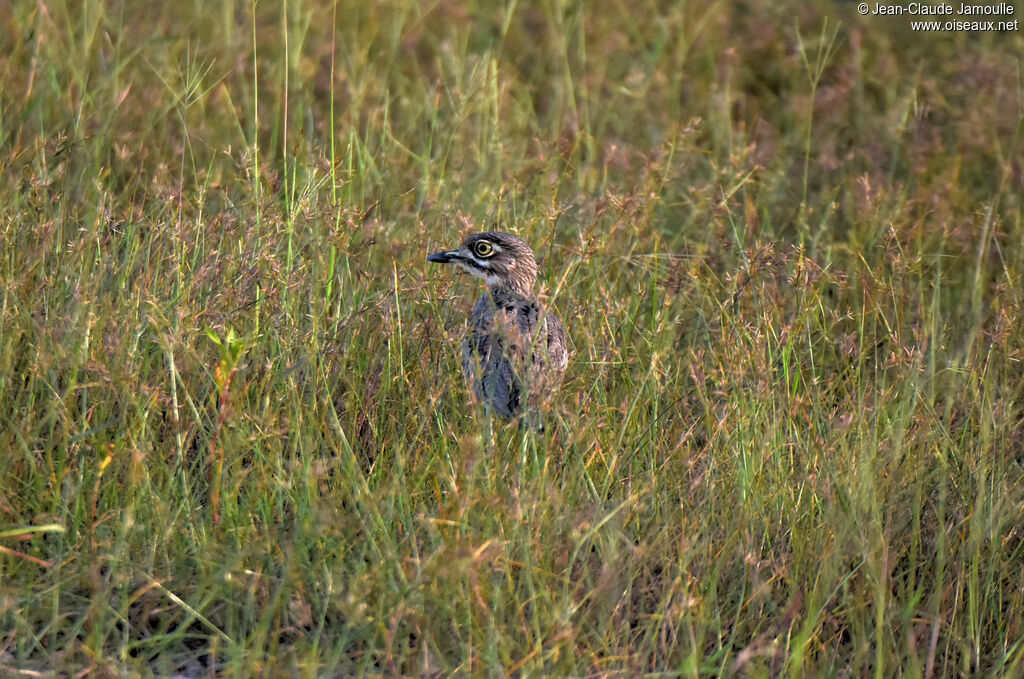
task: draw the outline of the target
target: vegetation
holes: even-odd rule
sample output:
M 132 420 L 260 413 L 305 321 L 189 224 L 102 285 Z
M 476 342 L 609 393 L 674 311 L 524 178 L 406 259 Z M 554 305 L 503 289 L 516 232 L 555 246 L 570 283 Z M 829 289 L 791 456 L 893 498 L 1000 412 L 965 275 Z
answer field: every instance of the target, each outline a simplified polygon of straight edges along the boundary
M 531 2 L 141 2 L 17 0 L 0 9 L 0 666 L 35 676 L 591 676 L 1020 676 L 1024 671 L 1024 153 L 1024 40 L 1020 31 L 914 33 L 904 17 L 862 16 L 848 3 Z M 461 334 L 480 282 L 426 265 L 424 255 L 497 224 L 526 238 L 540 255 L 544 295 L 566 320 L 573 352 L 565 382 L 542 434 L 493 423 L 471 404 L 459 370 Z

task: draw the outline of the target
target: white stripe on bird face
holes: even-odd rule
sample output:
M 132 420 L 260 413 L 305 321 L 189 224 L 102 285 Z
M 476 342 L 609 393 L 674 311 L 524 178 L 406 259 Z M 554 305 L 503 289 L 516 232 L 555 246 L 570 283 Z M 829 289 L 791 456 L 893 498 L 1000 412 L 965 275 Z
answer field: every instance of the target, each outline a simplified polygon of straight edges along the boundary
M 465 262 L 459 262 L 460 266 L 468 273 L 473 276 L 484 280 L 490 288 L 503 283 L 503 279 L 491 271 L 489 266 L 474 266 L 475 260 L 473 263 Z
M 490 266 L 487 262 L 482 262 L 474 257 L 469 257 L 465 260 L 461 260 L 456 263 L 469 274 L 487 281 L 490 286 L 492 279 L 496 280 L 496 278 L 490 271 Z

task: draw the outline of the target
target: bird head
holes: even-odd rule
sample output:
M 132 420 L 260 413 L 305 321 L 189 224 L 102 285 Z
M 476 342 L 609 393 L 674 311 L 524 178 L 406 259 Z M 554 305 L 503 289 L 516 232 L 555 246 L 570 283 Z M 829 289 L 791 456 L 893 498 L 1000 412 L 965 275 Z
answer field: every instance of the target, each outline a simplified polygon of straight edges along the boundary
M 507 288 L 523 295 L 530 295 L 537 276 L 537 264 L 532 250 L 523 239 L 508 233 L 500 232 L 483 232 L 467 236 L 458 249 L 437 252 L 428 256 L 427 262 L 456 264 L 469 274 L 485 280 L 490 289 Z

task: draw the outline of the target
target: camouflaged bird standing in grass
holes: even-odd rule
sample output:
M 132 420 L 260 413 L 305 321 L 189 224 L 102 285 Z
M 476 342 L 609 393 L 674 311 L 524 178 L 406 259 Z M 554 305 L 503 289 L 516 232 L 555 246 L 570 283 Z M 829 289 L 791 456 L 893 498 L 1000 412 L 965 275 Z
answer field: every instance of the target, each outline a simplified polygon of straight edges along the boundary
M 470 274 L 486 281 L 489 293 L 481 296 L 470 315 L 470 332 L 463 344 L 463 372 L 475 395 L 490 409 L 505 418 L 513 420 L 527 413 L 537 427 L 542 429 L 538 413 L 544 401 L 558 386 L 568 362 L 566 330 L 557 315 L 545 311 L 532 291 L 537 275 L 537 264 L 532 250 L 522 238 L 503 232 L 484 232 L 468 236 L 458 249 L 439 252 L 427 257 L 430 262 L 456 264 Z

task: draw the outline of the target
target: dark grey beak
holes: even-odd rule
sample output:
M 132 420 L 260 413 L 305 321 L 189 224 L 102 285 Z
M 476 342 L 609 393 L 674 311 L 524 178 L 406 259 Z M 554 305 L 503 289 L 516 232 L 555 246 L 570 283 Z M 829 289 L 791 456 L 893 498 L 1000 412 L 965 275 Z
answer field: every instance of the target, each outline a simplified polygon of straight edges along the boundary
M 446 263 L 453 261 L 455 254 L 456 256 L 457 251 L 443 251 L 432 254 L 427 257 L 427 262 Z

